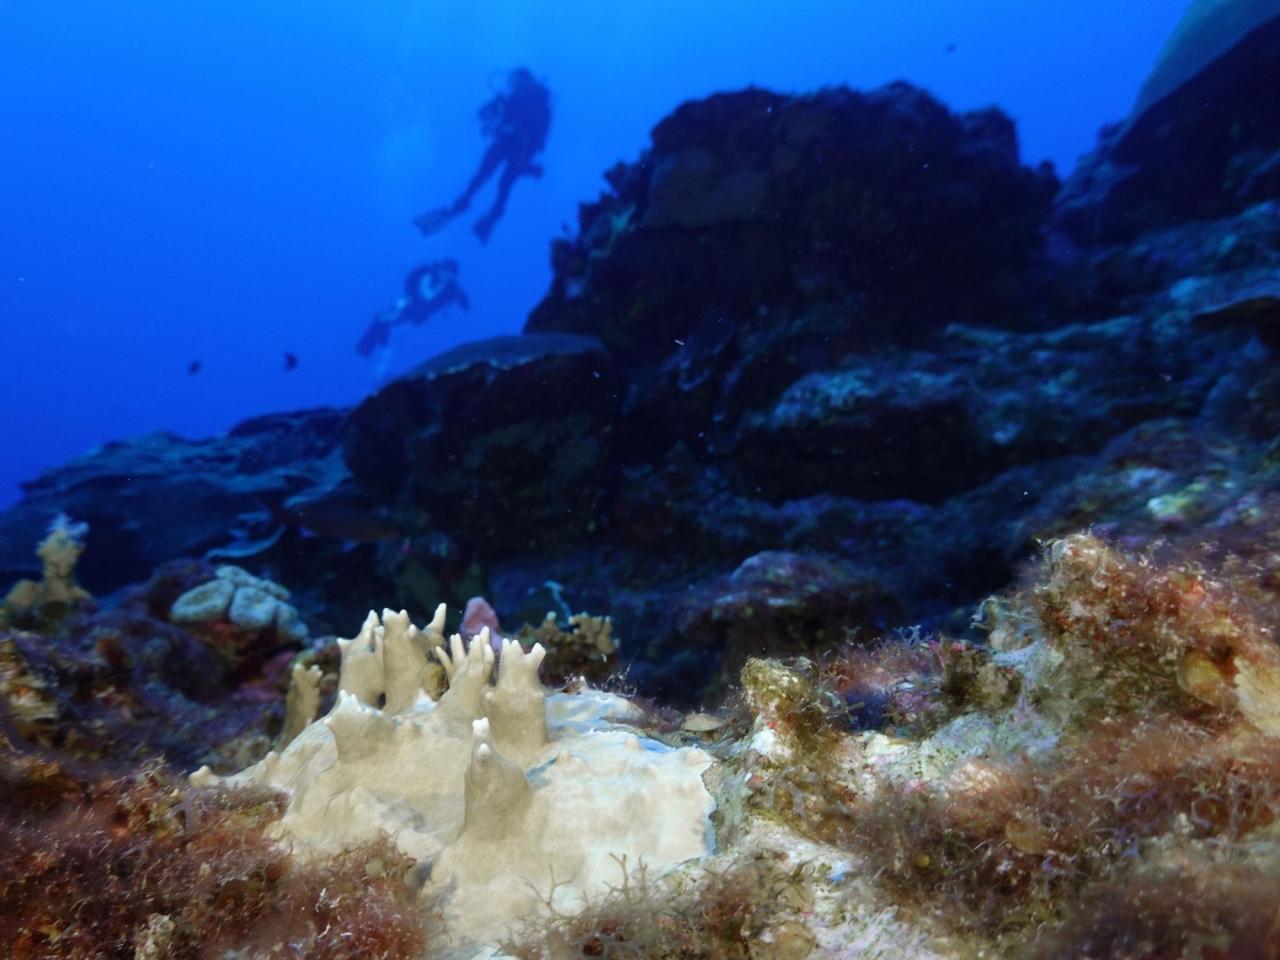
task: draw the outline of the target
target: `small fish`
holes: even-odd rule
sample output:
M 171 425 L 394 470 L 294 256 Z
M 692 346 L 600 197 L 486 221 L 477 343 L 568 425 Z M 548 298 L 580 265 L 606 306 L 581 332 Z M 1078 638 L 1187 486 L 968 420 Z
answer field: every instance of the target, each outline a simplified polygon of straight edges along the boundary
M 950 54 L 955 52 L 958 46 L 956 42 L 952 41 L 952 42 L 947 43 L 945 49 L 946 53 Z
M 201 360 L 193 360 L 188 366 L 186 371 L 188 376 L 192 376 L 200 372 L 204 366 Z
M 322 538 L 349 543 L 369 543 L 401 538 L 404 534 L 395 524 L 384 518 L 378 510 L 359 497 L 336 493 L 325 495 L 298 494 L 272 510 L 276 517 L 285 524 Z
M 285 371 L 291 371 L 297 368 L 299 362 L 297 356 L 291 352 L 286 352 L 284 355 L 284 367 Z

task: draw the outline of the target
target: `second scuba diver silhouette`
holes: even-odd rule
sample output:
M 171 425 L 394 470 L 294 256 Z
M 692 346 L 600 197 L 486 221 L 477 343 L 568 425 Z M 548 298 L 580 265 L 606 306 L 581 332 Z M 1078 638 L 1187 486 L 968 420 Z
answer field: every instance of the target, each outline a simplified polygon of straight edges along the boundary
M 495 200 L 490 210 L 476 222 L 473 229 L 482 242 L 487 241 L 497 221 L 502 215 L 515 182 L 522 177 L 540 177 L 543 171 L 534 159 L 544 147 L 551 120 L 550 91 L 525 68 L 516 68 L 509 73 L 505 89 L 482 107 L 478 114 L 484 134 L 491 142 L 467 187 L 451 205 L 423 214 L 413 222 L 424 235 L 430 235 L 441 229 L 455 217 L 467 210 L 476 193 L 502 167 Z
M 391 308 L 379 312 L 358 342 L 356 349 L 361 356 L 368 357 L 378 348 L 387 345 L 392 327 L 403 324 L 420 325 L 448 306 L 455 303 L 465 310 L 469 310 L 469 301 L 465 292 L 458 283 L 458 264 L 453 259 L 444 259 L 416 267 L 405 278 L 404 293 Z

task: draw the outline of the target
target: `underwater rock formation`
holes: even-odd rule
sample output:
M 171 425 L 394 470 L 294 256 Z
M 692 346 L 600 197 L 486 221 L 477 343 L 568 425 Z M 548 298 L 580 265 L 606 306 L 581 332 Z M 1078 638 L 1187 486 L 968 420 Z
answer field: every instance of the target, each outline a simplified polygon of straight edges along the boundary
M 1280 57 L 1280 14 L 1273 3 L 1250 0 L 1202 0 L 1192 5 L 1125 123 L 1104 130 L 1095 153 L 1083 158 L 1063 188 L 1055 213 L 1055 224 L 1084 244 L 1112 244 L 1130 240 L 1140 233 L 1186 220 L 1211 219 L 1235 214 L 1257 203 L 1280 198 L 1280 108 L 1268 82 Z
M 25 629 L 0 629 L 0 723 L 18 742 L 75 761 L 97 761 L 115 765 L 161 756 L 174 764 L 210 763 L 221 769 L 255 759 L 268 750 L 283 713 L 287 665 L 300 648 L 298 631 L 249 630 L 224 622 L 187 628 L 169 621 L 169 611 L 178 597 L 215 578 L 213 568 L 192 560 L 162 565 L 148 581 L 122 590 L 108 607 L 72 611 L 49 624 L 30 625 Z
M 1197 326 L 1208 330 L 1230 328 L 1243 329 L 1255 333 L 1261 342 L 1274 353 L 1280 352 L 1280 279 L 1269 273 L 1254 282 L 1235 285 L 1218 300 L 1200 307 L 1195 318 Z
M 612 359 L 594 337 L 558 335 L 495 338 L 462 346 L 433 358 L 368 398 L 351 413 L 343 428 L 347 464 L 362 487 L 384 500 L 406 503 L 486 558 L 577 539 L 592 530 L 598 510 L 616 403 Z
M 171 560 L 200 557 L 213 548 L 224 548 L 228 557 L 273 526 L 266 505 L 278 503 L 303 486 L 319 486 L 331 481 L 332 470 L 346 471 L 332 456 L 338 448 L 339 413 L 330 409 L 258 417 L 240 424 L 224 436 L 196 442 L 161 433 L 110 443 L 24 485 L 23 501 L 0 516 L 0 579 L 29 569 L 28 548 L 56 515 L 66 513 L 89 525 L 86 557 L 79 567 L 81 580 L 91 592 L 105 593 L 147 578 L 158 564 Z M 280 534 L 275 524 L 271 536 Z
M 751 556 L 728 576 L 703 585 L 681 599 L 668 630 L 652 641 L 644 656 L 650 662 L 672 661 L 666 671 L 693 689 L 706 688 L 735 679 L 748 657 L 814 655 L 837 647 L 860 634 L 879 634 L 877 625 L 903 617 L 903 611 L 894 608 L 894 599 L 861 569 L 828 555 L 767 551 Z
M 1188 944 L 1212 944 L 1215 956 L 1270 956 L 1274 951 L 1274 886 L 1280 875 L 1280 741 L 1275 723 L 1280 701 L 1280 649 L 1273 640 L 1280 604 L 1260 597 L 1251 571 L 1127 555 L 1087 534 L 1052 543 L 1027 589 L 992 598 L 979 613 L 990 643 L 980 648 L 942 637 L 909 636 L 872 650 L 855 648 L 822 666 L 751 660 L 742 674 L 744 695 L 754 718 L 745 764 L 746 809 L 767 810 L 809 837 L 847 850 L 878 889 L 919 925 L 941 924 L 930 944 L 949 956 L 1183 956 Z M 860 704 L 834 709 L 826 693 L 855 689 L 861 702 L 878 686 L 890 705 L 879 728 L 842 735 L 840 725 Z
M 900 82 L 865 94 L 840 88 L 793 98 L 754 88 L 683 105 L 653 129 L 651 148 L 636 162 L 609 171 L 610 192 L 581 209 L 578 238 L 555 242 L 553 291 L 531 314 L 526 332 L 568 331 L 599 336 L 632 378 L 680 352 L 676 340 L 710 351 L 729 340 L 740 345 L 751 330 L 765 336 L 814 303 L 844 304 L 851 314 L 839 345 L 902 342 L 947 321 L 1026 322 L 1022 311 L 1042 221 L 1057 183 L 1051 173 L 1020 166 L 1012 121 L 996 110 L 956 115 L 920 89 Z
M 1280 266 L 1280 199 L 1238 189 L 1280 144 L 1280 122 L 1253 76 L 1269 49 L 1269 16 L 1217 20 L 1205 37 L 1188 26 L 1134 114 L 1054 198 L 1054 176 L 1019 163 L 1013 124 L 995 110 L 958 115 L 905 83 L 865 93 L 836 89 L 794 97 L 751 88 L 683 105 L 656 127 L 648 150 L 610 171 L 608 192 L 581 209 L 578 234 L 555 242 L 552 290 L 529 318 L 525 333 L 458 347 L 385 386 L 354 409 L 263 417 L 201 444 L 158 436 L 109 446 L 31 484 L 23 503 L 0 517 L 0 568 L 14 579 L 34 573 L 28 545 L 60 509 L 92 524 L 82 580 L 97 595 L 146 577 L 159 561 L 200 555 L 291 586 L 298 611 L 319 635 L 362 615 L 367 596 L 381 596 L 420 615 L 441 598 L 454 609 L 482 593 L 511 630 L 538 630 L 547 611 L 611 615 L 632 684 L 691 706 L 734 681 L 740 656 L 726 629 L 681 633 L 688 598 L 711 597 L 748 558 L 782 552 L 849 565 L 877 599 L 855 616 L 866 638 L 912 623 L 962 629 L 973 603 L 1010 583 L 1038 541 L 1093 526 L 1127 545 L 1156 535 L 1191 541 L 1205 528 L 1242 540 L 1274 499 L 1280 380 L 1274 369 L 1274 273 Z M 824 603 L 795 594 L 787 601 L 799 623 L 824 623 Z M 738 584 L 742 610 L 770 602 L 768 585 Z M 1236 137 L 1220 127 L 1244 116 Z M 1245 0 L 1216 6 L 1259 11 Z

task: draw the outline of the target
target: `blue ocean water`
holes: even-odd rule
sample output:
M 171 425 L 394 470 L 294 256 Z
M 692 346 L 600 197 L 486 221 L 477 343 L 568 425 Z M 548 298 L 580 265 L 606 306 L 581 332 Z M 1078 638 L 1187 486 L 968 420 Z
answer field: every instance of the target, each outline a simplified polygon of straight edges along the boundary
M 1185 4 L 1180 0 L 1141 3 L 973 0 L 803 0 L 799 2 L 646 0 L 642 3 L 494 2 L 451 4 L 385 0 L 375 3 L 225 0 L 217 5 L 80 1 L 62 4 L 0 2 L 0 410 L 0 506 L 16 500 L 18 482 L 112 438 L 161 429 L 199 437 L 259 412 L 355 402 L 380 381 L 459 341 L 516 331 L 549 283 L 548 242 L 576 222 L 576 205 L 597 195 L 604 169 L 638 155 L 653 124 L 684 100 L 753 84 L 793 93 L 841 83 L 865 88 L 903 77 L 926 87 L 956 109 L 998 104 L 1018 121 L 1025 158 L 1052 161 L 1064 176 L 1103 123 L 1122 118 Z M 541 180 L 518 183 L 509 210 L 486 246 L 471 235 L 469 217 L 427 240 L 411 229 L 411 216 L 451 199 L 468 177 L 484 145 L 474 116 L 510 67 L 527 65 L 552 88 L 555 112 Z M 363 361 L 352 348 L 373 313 L 396 298 L 403 273 L 416 263 L 444 256 L 456 257 L 473 306 L 394 333 L 391 356 Z M 297 370 L 285 370 L 285 352 L 298 356 Z

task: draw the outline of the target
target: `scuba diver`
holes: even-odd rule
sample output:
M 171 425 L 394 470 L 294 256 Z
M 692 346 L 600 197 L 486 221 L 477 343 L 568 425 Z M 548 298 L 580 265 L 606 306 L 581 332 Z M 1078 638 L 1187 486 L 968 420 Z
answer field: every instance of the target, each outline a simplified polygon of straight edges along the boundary
M 404 279 L 404 293 L 391 308 L 379 312 L 358 342 L 356 349 L 361 356 L 368 357 L 378 348 L 387 344 L 393 326 L 404 324 L 420 325 L 445 308 L 455 303 L 465 310 L 469 310 L 469 299 L 457 281 L 459 270 L 457 262 L 451 259 L 444 259 L 415 267 Z
M 415 226 L 425 235 L 431 235 L 467 209 L 475 195 L 500 167 L 504 167 L 498 183 L 496 198 L 490 210 L 476 222 L 473 229 L 482 242 L 487 241 L 497 221 L 502 215 L 515 182 L 522 176 L 541 177 L 543 170 L 533 159 L 544 147 L 551 120 L 550 92 L 527 68 L 517 68 L 509 73 L 505 89 L 482 107 L 478 114 L 484 136 L 492 141 L 467 187 L 451 205 L 423 214 L 414 220 Z

